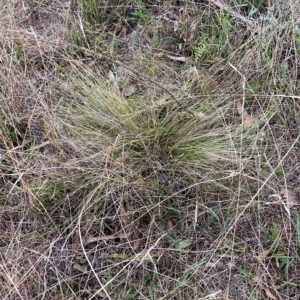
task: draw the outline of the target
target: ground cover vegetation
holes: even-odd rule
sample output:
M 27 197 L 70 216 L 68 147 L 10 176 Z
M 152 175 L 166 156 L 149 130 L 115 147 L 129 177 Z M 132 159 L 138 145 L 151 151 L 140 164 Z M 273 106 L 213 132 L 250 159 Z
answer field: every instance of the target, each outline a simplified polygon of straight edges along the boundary
M 246 0 L 208 1 L 184 0 L 109 0 L 0 1 L 0 295 L 2 299 L 277 299 L 299 299 L 300 291 L 300 141 L 300 87 L 299 83 L 300 23 L 300 1 Z

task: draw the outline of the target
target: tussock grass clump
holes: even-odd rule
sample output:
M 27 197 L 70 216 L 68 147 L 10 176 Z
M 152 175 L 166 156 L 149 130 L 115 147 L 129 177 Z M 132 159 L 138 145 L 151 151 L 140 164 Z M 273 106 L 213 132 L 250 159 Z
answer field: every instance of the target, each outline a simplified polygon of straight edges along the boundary
M 240 124 L 229 126 L 224 125 L 224 117 L 232 107 L 226 103 L 222 104 L 222 99 L 216 99 L 212 105 L 210 97 L 194 99 L 188 109 L 179 104 L 184 102 L 180 98 L 174 99 L 167 95 L 163 95 L 161 99 L 148 99 L 135 97 L 131 98 L 125 98 L 105 79 L 87 72 L 81 72 L 75 70 L 63 80 L 62 91 L 64 95 L 64 109 L 62 113 L 65 127 L 71 134 L 70 139 L 79 140 L 90 150 L 106 153 L 107 149 L 111 149 L 113 160 L 117 161 L 122 153 L 126 152 L 129 157 L 134 158 L 142 164 L 158 163 L 162 165 L 172 165 L 174 169 L 186 163 L 200 175 L 209 172 L 213 173 L 218 171 L 213 165 L 221 163 L 234 168 L 237 163 L 240 153 L 236 143 L 240 138 L 241 128 Z M 179 93 L 178 97 L 185 97 Z
M 53 124 L 56 129 L 53 138 L 67 154 L 67 161 L 63 164 L 70 174 L 57 179 L 56 187 L 63 181 L 66 186 L 75 188 L 72 197 L 78 194 L 77 211 L 72 213 L 76 223 L 78 238 L 83 248 L 87 267 L 98 272 L 108 269 L 111 277 L 105 278 L 106 284 L 101 293 L 115 295 L 119 292 L 128 293 L 124 284 L 127 280 L 125 269 L 129 268 L 138 278 L 134 281 L 141 286 L 146 279 L 154 285 L 156 273 L 165 273 L 165 266 L 171 267 L 167 256 L 158 266 L 153 260 L 159 259 L 155 254 L 148 255 L 145 251 L 153 243 L 164 245 L 175 251 L 173 255 L 178 256 L 177 251 L 191 246 L 191 240 L 196 223 L 195 209 L 200 205 L 212 213 L 211 226 L 220 226 L 220 220 L 214 211 L 216 203 L 228 198 L 234 188 L 238 183 L 238 173 L 242 156 L 241 135 L 244 131 L 241 122 L 229 122 L 228 116 L 232 110 L 232 104 L 227 104 L 221 96 L 212 103 L 209 97 L 200 97 L 190 100 L 189 106 L 184 107 L 184 102 L 188 99 L 183 92 L 175 94 L 175 99 L 165 92 L 157 93 L 161 97 L 139 97 L 139 94 L 124 98 L 118 87 L 101 74 L 73 67 L 71 71 L 61 77 L 59 83 L 59 89 L 63 100 L 57 109 Z M 95 243 L 108 237 L 117 258 L 112 266 L 107 260 L 100 269 L 86 252 L 94 251 Z M 116 239 L 125 239 L 129 241 L 129 245 L 118 249 Z M 97 251 L 97 256 L 102 255 L 105 247 Z M 76 262 L 76 269 L 81 270 L 81 263 Z M 179 287 L 172 286 L 174 294 Z M 73 184 L 68 183 L 71 173 Z M 74 182 L 79 182 L 78 188 L 74 186 Z M 162 296 L 161 291 L 157 291 L 157 296 Z M 96 228 L 100 228 L 101 234 L 99 235 Z

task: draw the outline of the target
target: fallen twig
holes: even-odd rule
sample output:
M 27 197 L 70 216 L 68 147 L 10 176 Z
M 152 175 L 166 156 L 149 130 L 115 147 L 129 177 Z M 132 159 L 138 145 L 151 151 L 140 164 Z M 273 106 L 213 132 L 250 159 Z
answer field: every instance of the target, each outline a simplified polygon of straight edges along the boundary
M 248 19 L 230 7 L 225 3 L 221 0 L 209 0 L 209 2 L 210 2 L 222 9 L 227 11 L 231 14 L 230 15 L 239 19 L 245 23 L 250 27 L 253 29 L 255 28 L 255 23 L 252 21 Z

